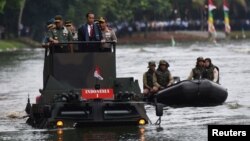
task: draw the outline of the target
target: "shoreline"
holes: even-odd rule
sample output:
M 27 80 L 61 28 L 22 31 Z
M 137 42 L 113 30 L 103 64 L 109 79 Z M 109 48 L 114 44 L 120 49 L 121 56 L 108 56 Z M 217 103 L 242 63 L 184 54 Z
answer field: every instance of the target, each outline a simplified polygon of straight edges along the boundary
M 0 40 L 0 52 L 7 51 L 14 51 L 18 49 L 23 48 L 26 46 L 25 44 L 20 42 L 16 40 Z
M 159 44 L 157 43 L 164 44 L 168 44 L 172 45 L 172 46 L 176 44 L 176 42 L 198 42 L 196 41 L 203 42 L 211 42 L 208 37 L 208 33 L 204 31 L 171 31 L 173 32 L 162 31 L 156 32 L 158 31 L 151 31 L 146 34 L 143 32 L 133 33 L 133 34 L 120 37 L 118 37 L 118 44 L 122 45 L 131 44 Z M 0 40 L 0 52 L 5 51 L 14 51 L 23 48 L 40 48 L 42 44 L 30 38 L 26 37 L 21 37 L 23 38 L 19 38 L 7 40 Z M 241 31 L 232 31 L 228 37 L 225 36 L 224 32 L 217 32 L 217 36 L 216 40 L 220 41 L 223 40 L 227 40 L 238 41 L 250 38 L 250 31 L 243 32 Z
M 173 32 L 162 31 L 158 32 L 148 32 L 146 37 L 144 32 L 136 33 L 129 35 L 131 36 L 128 35 L 118 38 L 118 44 L 124 45 L 125 44 L 138 44 L 157 43 L 165 43 L 172 44 L 176 42 L 195 42 L 199 41 L 204 42 L 211 42 L 208 36 L 208 32 L 204 31 L 177 31 Z M 245 32 L 244 34 L 240 31 L 232 31 L 229 36 L 227 36 L 223 33 L 225 32 L 217 32 L 217 36 L 216 39 L 217 41 L 226 40 L 238 41 L 239 40 L 249 39 L 250 37 L 250 31 Z
M 171 43 L 175 41 L 182 42 L 189 41 L 187 42 L 194 41 L 206 41 L 207 39 L 202 36 L 188 35 L 184 33 L 178 32 L 166 32 L 160 31 L 162 32 L 149 32 L 145 35 L 146 34 L 142 32 L 140 33 L 135 33 L 129 36 L 129 35 L 122 37 L 118 38 L 118 43 L 121 44 L 136 44 L 153 43 Z

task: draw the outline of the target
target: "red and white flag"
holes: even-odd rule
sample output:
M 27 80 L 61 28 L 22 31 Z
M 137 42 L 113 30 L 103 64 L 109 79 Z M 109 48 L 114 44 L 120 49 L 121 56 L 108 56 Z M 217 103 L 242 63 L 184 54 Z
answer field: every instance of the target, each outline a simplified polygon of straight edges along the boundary
M 212 10 L 216 9 L 216 6 L 214 5 L 212 0 L 208 0 L 208 10 L 210 11 L 214 11 Z
M 96 65 L 94 73 L 94 77 L 100 80 L 103 80 L 103 77 L 101 75 L 101 71 L 99 67 L 97 66 Z

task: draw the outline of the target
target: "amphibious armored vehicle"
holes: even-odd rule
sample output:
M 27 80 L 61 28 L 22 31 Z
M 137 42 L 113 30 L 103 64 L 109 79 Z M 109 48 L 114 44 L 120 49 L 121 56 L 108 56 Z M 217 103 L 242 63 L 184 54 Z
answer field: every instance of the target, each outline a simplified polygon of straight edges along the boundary
M 117 78 L 116 73 L 116 47 L 115 43 L 112 43 L 112 52 L 76 52 L 72 53 L 68 52 L 64 53 L 57 53 L 52 47 L 45 49 L 43 79 L 43 88 L 39 90 L 41 95 L 36 98 L 36 103 L 30 104 L 29 99 L 26 107 L 26 111 L 29 117 L 28 118 L 27 123 L 37 128 L 73 127 L 90 126 L 99 126 L 106 125 L 104 126 L 125 125 L 142 125 L 147 124 L 149 120 L 144 107 L 143 97 L 142 97 L 138 81 L 131 77 L 121 78 Z M 75 41 L 70 44 L 77 44 L 81 43 L 87 44 L 96 43 L 98 42 L 79 42 Z

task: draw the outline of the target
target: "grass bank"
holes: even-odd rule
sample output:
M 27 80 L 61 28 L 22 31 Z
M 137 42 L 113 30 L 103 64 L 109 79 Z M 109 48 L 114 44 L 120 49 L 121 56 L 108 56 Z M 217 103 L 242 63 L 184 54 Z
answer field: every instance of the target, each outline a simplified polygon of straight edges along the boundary
M 5 40 L 0 40 L 0 51 L 10 51 L 19 49 L 27 47 L 32 48 L 40 47 L 41 46 L 40 43 L 37 42 L 29 38 L 17 38 L 19 39 Z
M 7 51 L 14 50 L 26 47 L 27 46 L 23 43 L 19 41 L 15 40 L 0 40 L 0 51 Z
M 230 33 L 230 39 L 236 39 L 234 40 L 241 39 L 250 39 L 250 31 L 234 31 Z

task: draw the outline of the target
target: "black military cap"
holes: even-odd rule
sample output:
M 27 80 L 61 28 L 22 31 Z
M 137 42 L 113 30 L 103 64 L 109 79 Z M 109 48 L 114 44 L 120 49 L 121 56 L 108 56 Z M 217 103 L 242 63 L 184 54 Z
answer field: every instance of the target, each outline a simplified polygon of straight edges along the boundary
M 69 20 L 66 20 L 65 23 L 66 26 L 71 26 L 72 24 L 73 23 Z

